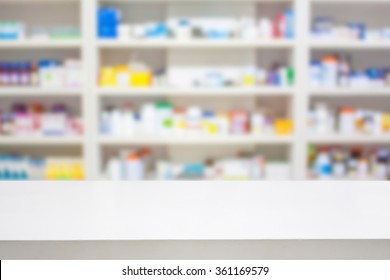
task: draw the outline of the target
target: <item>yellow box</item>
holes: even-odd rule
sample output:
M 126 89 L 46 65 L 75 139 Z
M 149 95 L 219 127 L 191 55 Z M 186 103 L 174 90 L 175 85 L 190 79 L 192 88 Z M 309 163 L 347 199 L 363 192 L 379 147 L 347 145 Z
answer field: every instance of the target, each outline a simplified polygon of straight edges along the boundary
M 58 165 L 56 164 L 51 163 L 50 165 L 49 163 L 45 171 L 45 179 L 48 180 L 56 180 L 58 179 L 58 175 L 60 171 L 60 169 Z
M 245 75 L 243 78 L 243 85 L 246 86 L 254 86 L 256 82 L 255 77 L 254 75 Z
M 114 68 L 110 67 L 105 67 L 101 69 L 99 84 L 102 87 L 115 87 L 116 85 L 116 72 Z
M 72 168 L 71 177 L 72 180 L 84 180 L 84 169 L 82 165 L 83 164 L 73 164 Z
M 131 75 L 131 80 L 130 78 L 131 83 L 130 86 L 135 87 L 150 87 L 152 84 L 152 76 L 151 72 L 132 72 Z
M 126 65 L 118 65 L 113 68 L 115 72 L 130 72 L 130 70 L 128 66 Z
M 202 123 L 202 130 L 204 130 L 209 135 L 216 135 L 218 131 L 218 128 L 216 124 L 212 122 L 207 120 L 203 120 Z
M 293 123 L 291 120 L 285 119 L 279 119 L 275 121 L 275 131 L 276 135 L 288 135 L 292 134 L 293 130 Z
M 386 133 L 390 131 L 390 114 L 382 114 L 382 128 L 383 132 L 387 132 Z

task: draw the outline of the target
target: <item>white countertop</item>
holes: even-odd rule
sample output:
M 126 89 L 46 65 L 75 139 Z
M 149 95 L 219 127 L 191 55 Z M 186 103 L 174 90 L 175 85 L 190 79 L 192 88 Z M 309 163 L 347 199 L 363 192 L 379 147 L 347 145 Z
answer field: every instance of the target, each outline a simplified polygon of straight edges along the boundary
M 390 182 L 295 182 L 78 182 L 34 182 L 0 182 L 0 240 L 6 241 L 11 240 L 198 240 L 325 239 L 390 239 Z

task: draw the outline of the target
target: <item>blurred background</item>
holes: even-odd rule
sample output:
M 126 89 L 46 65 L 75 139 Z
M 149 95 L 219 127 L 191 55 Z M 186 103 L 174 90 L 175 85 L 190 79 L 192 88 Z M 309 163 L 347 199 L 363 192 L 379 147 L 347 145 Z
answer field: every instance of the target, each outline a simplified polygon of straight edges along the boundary
M 0 0 L 0 180 L 302 180 L 386 180 L 390 178 L 390 45 L 389 1 L 347 0 L 334 1 L 318 0 L 248 0 L 210 1 L 72 0 Z

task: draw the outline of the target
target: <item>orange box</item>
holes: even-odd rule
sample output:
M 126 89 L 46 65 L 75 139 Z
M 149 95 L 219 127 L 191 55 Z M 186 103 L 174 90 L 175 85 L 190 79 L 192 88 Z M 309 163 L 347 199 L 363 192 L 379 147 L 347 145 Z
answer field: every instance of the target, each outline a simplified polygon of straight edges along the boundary
M 279 119 L 275 121 L 275 131 L 276 135 L 291 135 L 293 131 L 293 123 L 291 120 L 287 119 Z

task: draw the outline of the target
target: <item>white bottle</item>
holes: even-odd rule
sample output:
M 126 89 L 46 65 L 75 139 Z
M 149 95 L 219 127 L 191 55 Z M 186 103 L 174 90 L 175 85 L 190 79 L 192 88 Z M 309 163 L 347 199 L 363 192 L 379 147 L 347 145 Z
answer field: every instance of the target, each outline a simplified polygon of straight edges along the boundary
M 260 20 L 259 25 L 259 37 L 265 39 L 271 39 L 273 36 L 273 28 L 271 20 L 267 19 L 268 18 L 264 18 Z
M 135 127 L 134 118 L 134 114 L 130 107 L 125 107 L 123 112 L 122 119 L 122 127 L 123 135 L 129 136 L 134 134 Z
M 339 127 L 339 132 L 342 134 L 354 134 L 356 131 L 355 120 L 356 114 L 353 109 L 349 108 L 343 108 L 340 114 Z
M 128 40 L 131 36 L 132 32 L 132 28 L 131 25 L 127 24 L 120 23 L 118 27 L 118 39 L 123 41 Z
M 337 58 L 333 57 L 326 57 L 322 62 L 323 76 L 323 80 L 324 86 L 331 87 L 336 87 L 338 84 L 338 71 L 339 67 L 338 66 L 338 62 Z
M 251 116 L 251 126 L 252 134 L 257 135 L 263 134 L 264 126 L 265 119 L 263 114 L 261 113 L 253 113 Z
M 146 28 L 145 24 L 135 24 L 132 29 L 132 33 L 133 37 L 137 39 L 141 39 L 145 37 L 145 33 Z
M 216 121 L 218 129 L 218 133 L 219 135 L 223 135 L 225 136 L 229 134 L 230 132 L 230 124 L 229 119 L 227 115 L 228 114 L 219 114 L 216 119 Z
M 331 126 L 332 122 L 332 118 L 329 110 L 325 104 L 319 103 L 317 104 L 316 104 L 314 112 L 315 112 L 315 132 L 319 134 L 324 134 L 329 133 L 333 130 Z
M 176 29 L 174 31 L 176 38 L 180 40 L 186 40 L 190 39 L 192 35 L 191 31 L 192 31 L 191 25 L 189 20 L 183 19 L 177 21 Z
M 120 70 L 122 71 L 118 71 L 116 75 L 116 86 L 119 87 L 125 88 L 129 86 L 131 77 L 129 71 L 128 71 Z
M 108 110 L 104 110 L 101 115 L 101 117 L 100 130 L 101 134 L 106 135 L 110 135 L 112 130 L 110 121 L 111 119 L 111 112 Z
M 263 86 L 267 84 L 267 71 L 265 69 L 261 68 L 259 70 L 258 68 L 257 74 L 257 78 L 258 84 Z
M 160 180 L 170 180 L 174 179 L 173 177 L 171 165 L 169 162 L 162 161 L 158 161 L 156 165 L 157 175 L 157 179 Z
M 141 158 L 134 154 L 135 155 L 129 154 L 125 160 L 126 180 L 132 181 L 136 181 L 143 180 L 145 175 L 144 172 L 145 170 L 143 161 Z
M 107 165 L 107 169 L 106 171 L 108 179 L 117 181 L 122 180 L 123 180 L 123 176 L 122 167 L 121 161 L 117 158 L 114 157 L 110 159 Z
M 280 67 L 280 70 L 279 68 L 278 72 L 280 79 L 280 86 L 284 87 L 288 86 L 287 75 L 287 68 L 285 67 Z
M 253 18 L 245 17 L 241 19 L 240 23 L 241 33 L 241 37 L 244 39 L 256 39 L 257 37 L 257 30 L 256 26 L 255 21 Z
M 123 117 L 122 113 L 120 109 L 116 108 L 111 112 L 110 125 L 110 131 L 113 136 L 118 136 L 123 135 L 122 118 Z
M 323 82 L 323 72 L 321 62 L 315 60 L 311 62 L 310 67 L 310 86 L 315 87 L 319 87 Z
M 152 104 L 148 103 L 143 106 L 141 112 L 142 132 L 143 134 L 148 135 L 157 135 L 156 120 L 156 107 Z
M 187 111 L 186 119 L 187 123 L 188 132 L 191 134 L 200 134 L 201 132 L 201 126 L 202 110 L 198 107 L 193 106 L 195 107 L 190 107 Z

